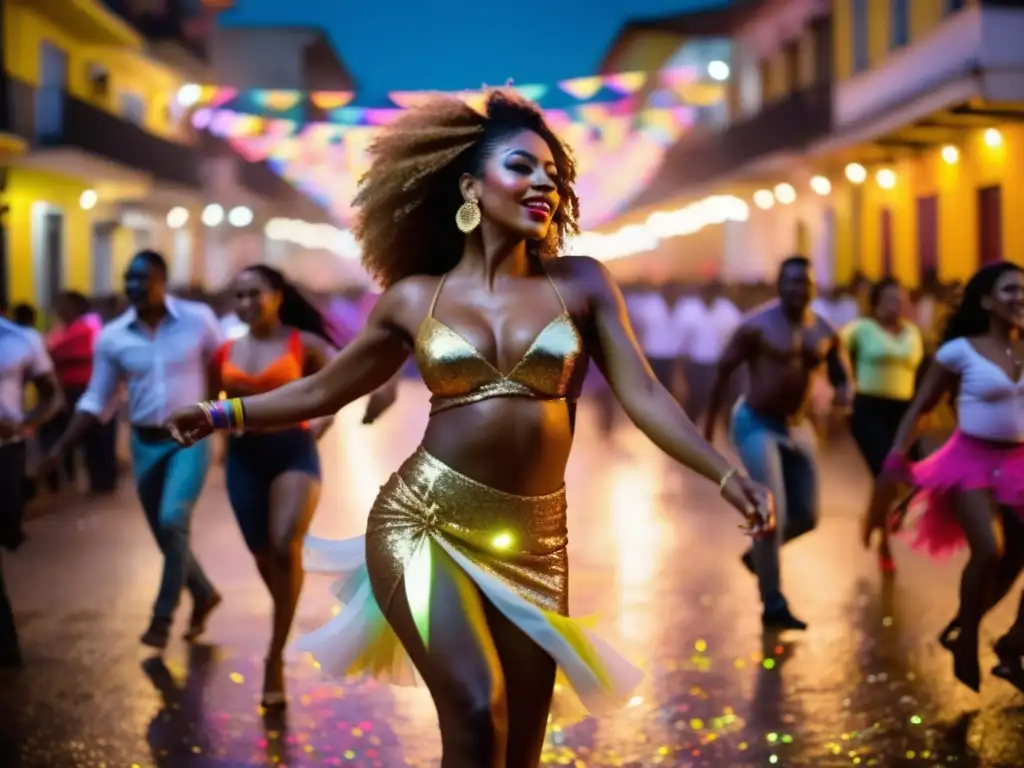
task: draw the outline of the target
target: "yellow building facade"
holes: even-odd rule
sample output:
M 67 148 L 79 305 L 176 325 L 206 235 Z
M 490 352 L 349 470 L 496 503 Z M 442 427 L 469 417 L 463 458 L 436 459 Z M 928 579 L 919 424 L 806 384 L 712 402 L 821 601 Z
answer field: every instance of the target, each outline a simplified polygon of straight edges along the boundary
M 733 195 L 745 201 L 750 211 L 744 222 L 731 222 L 723 239 L 722 276 L 736 280 L 771 280 L 781 259 L 796 253 L 812 258 L 824 284 L 847 284 L 857 273 L 875 279 L 890 273 L 912 287 L 933 276 L 943 282 L 967 279 L 981 264 L 1000 259 L 1024 261 L 1024 138 L 1024 6 L 979 0 L 773 0 L 753 7 L 731 31 L 733 47 L 729 85 L 729 123 L 717 135 L 685 137 L 637 205 L 640 218 L 660 209 L 675 210 L 711 195 Z
M 970 70 L 999 44 L 993 29 L 1024 28 L 1024 11 L 990 7 L 977 0 L 833 0 L 831 18 L 833 134 L 811 145 L 805 155 L 771 176 L 754 176 L 751 221 L 755 234 L 770 229 L 775 235 L 766 239 L 779 254 L 802 253 L 825 263 L 829 282 L 846 285 L 858 272 L 873 280 L 891 274 L 912 287 L 931 273 L 942 282 L 966 279 L 983 263 L 1004 258 L 1024 263 L 1024 217 L 1013 214 L 1024 209 L 1024 115 L 1015 112 L 1016 94 Z M 806 37 L 794 43 L 788 67 L 785 53 L 763 63 L 766 105 L 806 86 Z M 798 201 L 769 195 L 780 183 L 795 190 Z
M 3 201 L 7 208 L 7 299 L 12 303 L 23 301 L 46 306 L 55 291 L 63 288 L 95 292 L 94 226 L 102 218 L 117 219 L 113 212 L 123 203 L 143 200 L 153 191 L 154 169 L 133 166 L 130 158 L 151 153 L 132 146 L 120 157 L 117 143 L 123 132 L 126 144 L 149 137 L 185 158 L 190 137 L 187 115 L 174 102 L 184 80 L 172 69 L 146 55 L 143 37 L 97 0 L 3 0 L 3 85 L 11 90 L 14 131 L 27 145 L 27 152 L 7 163 L 7 183 Z M 119 275 L 135 243 L 123 227 L 115 226 L 107 233 L 105 269 Z M 89 142 L 110 143 L 112 156 L 98 159 Z M 90 115 L 89 125 L 79 125 L 74 115 Z M 61 253 L 49 253 L 54 242 Z M 193 221 L 199 220 L 199 209 L 194 209 Z
M 970 101 L 977 107 L 958 120 L 949 118 L 950 103 L 929 114 L 916 114 L 905 126 L 889 127 L 877 136 L 861 138 L 861 142 L 903 136 L 920 139 L 901 147 L 897 139 L 888 150 L 853 146 L 819 160 L 835 172 L 835 277 L 845 283 L 857 270 L 874 279 L 888 273 L 914 286 L 931 267 L 941 282 L 968 278 L 983 262 L 1003 258 L 1024 263 L 1024 217 L 1012 213 L 1024 209 L 1024 128 L 1006 107 L 978 92 Z M 963 24 L 970 16 L 1002 11 L 986 8 L 979 0 L 952 3 L 941 0 L 833 0 L 835 84 L 839 95 L 846 84 L 873 75 L 900 77 L 900 59 L 930 45 L 938 56 L 945 42 L 957 47 L 956 25 L 962 25 L 965 33 L 975 26 Z M 850 182 L 845 171 L 850 162 L 868 171 L 862 183 Z M 999 19 L 980 19 L 982 32 Z M 861 175 L 855 166 L 852 175 L 856 181 Z M 918 58 L 933 62 L 927 55 Z

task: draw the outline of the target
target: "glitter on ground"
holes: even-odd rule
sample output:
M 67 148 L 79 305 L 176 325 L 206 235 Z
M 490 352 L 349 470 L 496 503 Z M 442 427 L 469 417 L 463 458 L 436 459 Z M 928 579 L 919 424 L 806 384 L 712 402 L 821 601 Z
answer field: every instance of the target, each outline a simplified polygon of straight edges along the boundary
M 805 634 L 763 639 L 754 583 L 738 562 L 743 543 L 714 488 L 674 471 L 634 433 L 623 430 L 616 443 L 630 454 L 628 460 L 583 435 L 592 415 L 584 402 L 579 419 L 581 435 L 569 474 L 573 609 L 580 615 L 600 615 L 599 630 L 640 661 L 648 675 L 626 708 L 608 717 L 578 721 L 552 716 L 543 764 L 576 768 L 729 768 L 934 765 L 985 768 L 1024 765 L 1024 716 L 1019 695 L 1004 683 L 986 676 L 981 697 L 954 683 L 949 655 L 936 646 L 935 636 L 953 611 L 960 561 L 933 566 L 897 545 L 898 579 L 884 583 L 874 560 L 855 545 L 864 489 L 859 461 L 848 446 L 837 446 L 823 469 L 824 517 L 820 530 L 787 548 L 783 560 L 789 601 L 812 628 Z M 147 659 L 136 638 L 146 623 L 160 563 L 132 491 L 33 521 L 25 548 L 2 561 L 22 633 L 27 669 L 0 674 L 0 764 L 5 768 L 242 768 L 250 766 L 392 768 L 437 766 L 439 743 L 433 706 L 422 690 L 394 689 L 367 680 L 339 685 L 305 660 L 290 660 L 286 671 L 291 707 L 286 717 L 263 719 L 258 711 L 268 624 L 268 600 L 230 514 L 219 470 L 212 473 L 195 517 L 194 548 L 227 600 L 210 624 L 206 645 L 189 650 L 176 638 L 164 664 Z M 314 534 L 343 537 L 360 532 L 374 490 L 410 449 L 411 423 L 425 404 L 414 398 L 369 432 L 358 423 L 361 413 L 344 414 L 324 441 L 325 491 Z M 301 630 L 318 626 L 333 608 L 325 579 L 309 578 L 298 621 Z M 984 625 L 993 634 L 1010 624 L 1014 601 L 1006 601 Z M 993 662 L 984 637 L 983 670 Z

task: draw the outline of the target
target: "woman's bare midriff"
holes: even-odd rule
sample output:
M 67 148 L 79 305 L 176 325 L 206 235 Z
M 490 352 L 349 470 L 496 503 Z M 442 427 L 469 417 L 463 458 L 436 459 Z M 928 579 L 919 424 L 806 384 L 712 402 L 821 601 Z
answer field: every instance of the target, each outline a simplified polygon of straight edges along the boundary
M 454 408 L 436 413 L 430 418 L 422 445 L 426 451 L 455 470 L 483 484 L 504 492 L 526 496 L 544 495 L 558 490 L 564 483 L 565 471 L 572 443 L 569 405 L 563 400 L 545 401 L 519 397 L 500 397 Z

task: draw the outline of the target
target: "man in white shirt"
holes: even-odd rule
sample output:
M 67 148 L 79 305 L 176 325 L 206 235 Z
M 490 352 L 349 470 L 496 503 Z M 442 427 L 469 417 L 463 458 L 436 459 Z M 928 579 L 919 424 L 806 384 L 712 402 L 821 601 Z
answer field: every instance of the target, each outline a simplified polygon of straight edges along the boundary
M 740 324 L 742 315 L 733 303 L 723 295 L 722 285 L 710 283 L 703 287 L 699 297 L 678 304 L 673 323 L 679 334 L 681 351 L 684 361 L 685 376 L 689 389 L 686 405 L 687 414 L 695 423 L 705 415 L 716 376 L 718 363 L 726 344 Z
M 100 418 L 123 382 L 127 387 L 133 472 L 143 510 L 164 556 L 163 574 L 150 625 L 140 641 L 159 650 L 167 646 L 172 619 L 184 587 L 193 595 L 193 611 L 186 639 L 194 640 L 204 631 L 208 617 L 222 600 L 191 553 L 189 540 L 191 517 L 210 464 L 210 446 L 208 440 L 186 448 L 175 443 L 163 424 L 176 409 L 217 395 L 208 391 L 207 363 L 223 341 L 215 314 L 208 306 L 167 296 L 167 266 L 162 256 L 152 251 L 142 251 L 132 259 L 125 274 L 125 289 L 131 308 L 104 327 L 97 342 L 92 376 L 66 431 L 56 442 L 45 461 L 48 466 L 55 465 L 65 450 L 79 439 L 84 431 Z
M 829 291 L 828 298 L 823 301 L 816 300 L 812 304 L 812 311 L 830 322 L 834 328 L 841 329 L 861 316 L 861 307 L 851 289 L 837 288 Z
M 673 308 L 676 303 L 669 292 L 650 287 L 635 291 L 627 301 L 628 310 L 636 331 L 640 345 L 653 371 L 661 384 L 667 388 L 678 400 L 683 401 L 683 378 L 680 363 L 680 340 L 678 331 L 673 322 Z
M 26 486 L 26 453 L 25 436 L 52 418 L 63 408 L 64 399 L 42 337 L 33 329 L 24 328 L 0 316 L 0 546 L 13 551 L 24 541 L 23 520 Z M 10 605 L 4 587 L 2 571 L 0 569 L 0 667 L 20 665 L 20 654 Z M 30 413 L 23 412 L 26 383 L 34 385 L 37 395 L 37 404 Z

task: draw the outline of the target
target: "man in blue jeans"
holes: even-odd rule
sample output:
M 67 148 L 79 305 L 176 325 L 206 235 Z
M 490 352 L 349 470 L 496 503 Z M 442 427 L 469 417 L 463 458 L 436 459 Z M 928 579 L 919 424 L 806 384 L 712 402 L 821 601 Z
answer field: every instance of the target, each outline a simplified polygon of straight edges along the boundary
M 222 341 L 215 315 L 207 306 L 167 295 L 167 265 L 162 256 L 153 251 L 141 251 L 133 257 L 125 273 L 125 292 L 131 305 L 126 312 L 103 328 L 96 343 L 91 380 L 62 436 L 56 440 L 40 469 L 40 474 L 55 469 L 64 453 L 98 422 L 122 383 L 127 387 L 133 471 L 138 495 L 149 526 L 164 556 L 163 571 L 150 625 L 141 638 L 142 643 L 161 650 L 168 644 L 172 620 L 184 589 L 192 595 L 193 610 L 185 638 L 192 642 L 204 632 L 209 616 L 222 600 L 190 549 L 191 518 L 210 464 L 209 446 L 182 447 L 175 442 L 163 424 L 176 409 L 215 396 L 207 377 L 207 364 Z
M 732 415 L 732 440 L 750 477 L 770 488 L 775 499 L 778 524 L 774 536 L 755 540 L 743 557 L 743 564 L 757 575 L 764 609 L 762 618 L 765 628 L 804 630 L 808 625 L 793 615 L 780 588 L 779 546 L 816 528 L 818 517 L 818 489 L 814 434 L 806 417 L 813 374 L 824 364 L 836 394 L 836 404 L 845 406 L 849 401 L 850 377 L 835 329 L 809 309 L 816 289 L 812 266 L 806 257 L 796 256 L 784 260 L 778 274 L 778 299 L 750 312 L 729 342 L 720 359 L 707 416 L 705 436 L 711 442 L 732 374 L 745 362 L 749 367 L 749 393 L 737 403 Z

